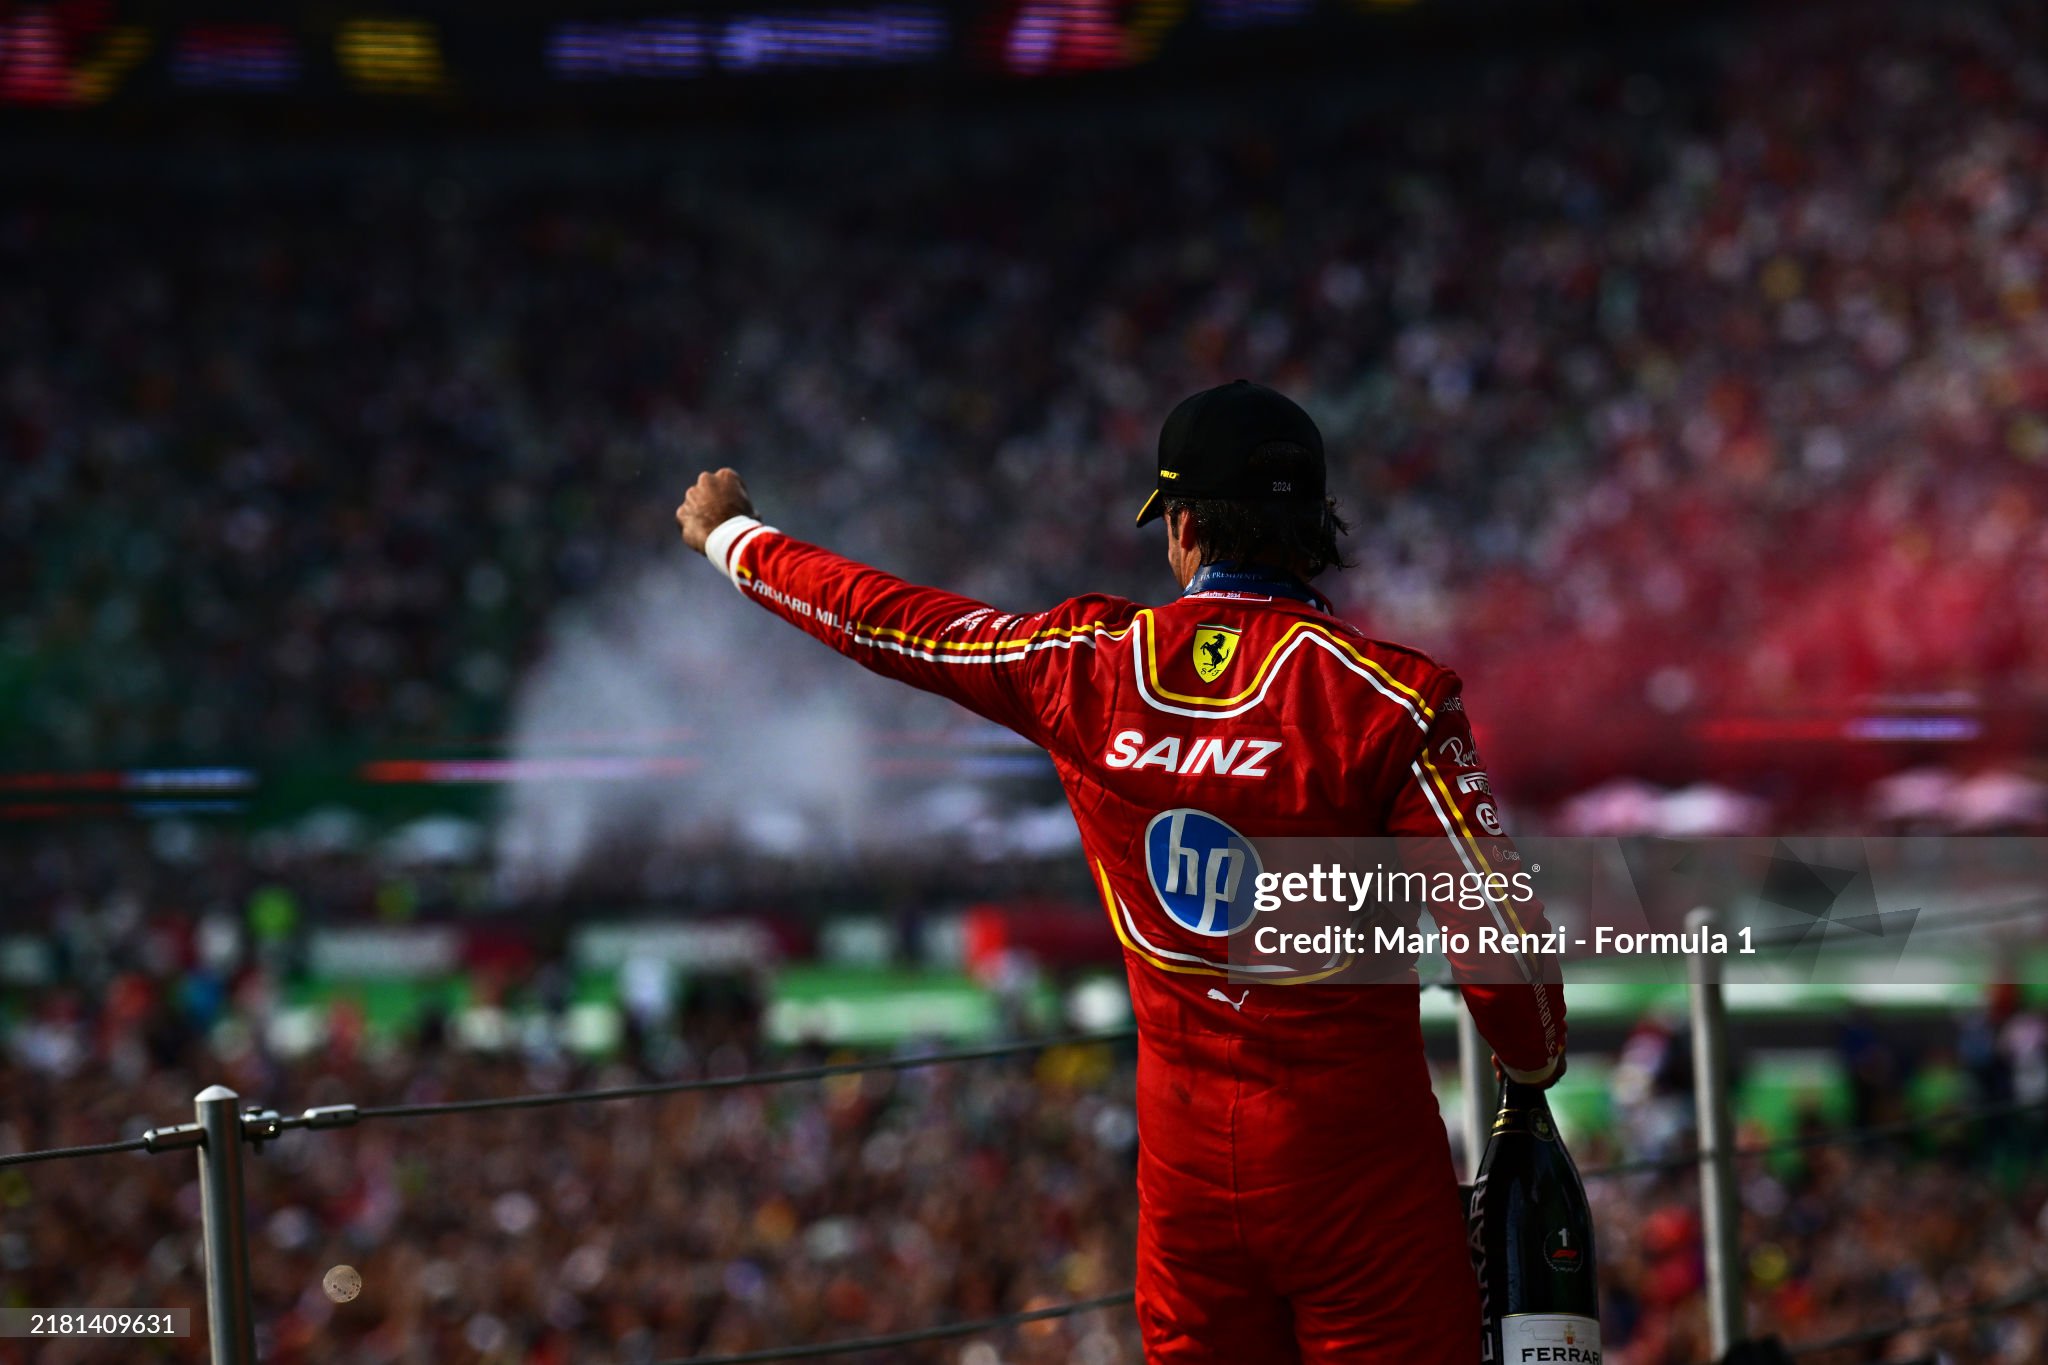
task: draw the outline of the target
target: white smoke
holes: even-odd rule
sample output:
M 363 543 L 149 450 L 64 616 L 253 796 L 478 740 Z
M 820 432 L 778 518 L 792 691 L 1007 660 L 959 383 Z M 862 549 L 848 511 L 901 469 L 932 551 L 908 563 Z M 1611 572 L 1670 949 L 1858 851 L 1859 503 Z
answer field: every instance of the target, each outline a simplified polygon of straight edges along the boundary
M 886 687 L 748 602 L 702 563 L 679 555 L 631 575 L 623 587 L 604 588 L 592 602 L 566 607 L 549 631 L 548 646 L 515 692 L 507 754 L 527 772 L 504 787 L 495 835 L 497 867 L 511 890 L 556 889 L 591 863 L 620 849 L 684 849 L 724 840 L 770 856 L 832 857 L 883 836 L 876 813 L 872 718 L 877 704 L 899 713 L 911 699 L 883 698 L 875 689 Z M 618 758 L 622 771 L 562 773 L 560 762 Z M 689 771 L 624 776 L 626 764 L 687 761 Z

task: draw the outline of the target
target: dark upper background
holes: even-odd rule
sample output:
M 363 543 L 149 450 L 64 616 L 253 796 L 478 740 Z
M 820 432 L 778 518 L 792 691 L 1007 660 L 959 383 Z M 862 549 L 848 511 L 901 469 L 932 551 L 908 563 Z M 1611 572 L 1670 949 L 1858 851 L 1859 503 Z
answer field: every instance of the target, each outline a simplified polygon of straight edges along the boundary
M 0 467 L 0 769 L 15 814 L 133 813 L 107 792 L 197 782 L 199 805 L 281 816 L 330 800 L 475 809 L 474 788 L 420 762 L 562 754 L 710 764 L 749 662 L 636 627 L 636 594 L 675 571 L 669 508 L 699 466 L 743 466 L 784 528 L 1016 608 L 1092 588 L 1159 595 L 1158 539 L 1130 531 L 1159 418 L 1183 392 L 1243 373 L 1295 392 L 1325 426 L 1360 565 L 1329 585 L 1348 615 L 1463 670 L 1485 749 L 1528 828 L 1657 823 L 1662 791 L 1710 781 L 1708 822 L 1737 828 L 2028 827 L 2043 818 L 2036 766 L 2047 686 L 2048 325 L 2042 319 L 2042 21 L 2028 5 L 1633 6 L 1440 0 L 1406 4 L 1160 3 L 669 7 L 411 6 L 400 13 L 96 3 L 0 5 Z M 988 737 L 800 650 L 768 664 L 947 778 L 983 774 Z M 543 706 L 568 636 L 593 615 L 683 701 Z M 693 595 L 669 610 L 746 653 L 782 647 Z M 242 774 L 224 806 L 193 764 Z M 602 652 L 567 671 L 620 677 Z

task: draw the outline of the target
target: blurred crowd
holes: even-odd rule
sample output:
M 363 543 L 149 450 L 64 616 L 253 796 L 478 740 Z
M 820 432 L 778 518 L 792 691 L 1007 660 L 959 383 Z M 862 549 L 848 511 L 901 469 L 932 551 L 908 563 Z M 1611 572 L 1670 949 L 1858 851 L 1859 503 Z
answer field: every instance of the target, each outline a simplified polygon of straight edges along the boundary
M 1737 1162 L 1745 1300 L 1750 1332 L 1802 1347 L 1915 1318 L 1958 1311 L 1958 1321 L 1799 1357 L 1831 1365 L 1883 1360 L 1953 1364 L 2031 1360 L 2048 1348 L 2048 1313 L 2038 1302 L 2016 1314 L 1963 1315 L 1960 1310 L 2040 1289 L 2048 1280 L 2048 1182 L 2038 1156 L 2048 1138 L 2048 1014 L 2010 987 L 1998 987 L 1976 1008 L 1939 1023 L 1852 1010 L 1834 1027 L 1832 1064 L 1847 1081 L 1845 1103 L 1823 1118 L 1818 1092 L 1794 1095 L 1782 1131 L 1753 1122 L 1736 1135 L 1740 1146 L 1790 1148 Z M 1589 1180 L 1599 1242 L 1603 1317 L 1614 1359 L 1626 1365 L 1712 1360 L 1703 1312 L 1702 1224 L 1696 1178 L 1688 1171 Z M 1685 1025 L 1646 1015 L 1628 1031 L 1604 1080 L 1613 1106 L 1611 1126 L 1574 1142 L 1578 1165 L 1589 1172 L 1612 1160 L 1669 1159 L 1697 1151 L 1690 1035 Z M 1764 1084 L 1761 1053 L 1744 1049 L 1751 1030 L 1737 1026 L 1732 1066 L 1736 1094 Z M 1876 1130 L 1905 1131 L 1902 1140 L 1841 1142 L 1840 1134 Z
M 2048 281 L 2048 108 L 2039 11 L 2019 2 L 1940 6 L 1900 1 L 1771 14 L 1659 47 L 1466 58 L 1424 79 L 1344 80 L 969 116 L 945 131 L 884 115 L 850 130 L 703 137 L 695 147 L 368 157 L 318 147 L 219 160 L 172 154 L 140 176 L 45 176 L 14 187 L 0 215 L 0 573 L 0 743 L 12 762 L 98 765 L 164 755 L 293 755 L 336 744 L 437 742 L 497 734 L 562 605 L 603 595 L 637 567 L 675 557 L 670 511 L 697 468 L 736 465 L 783 528 L 1013 607 L 1099 587 L 1155 598 L 1165 586 L 1156 540 L 1131 531 L 1160 417 L 1183 392 L 1243 373 L 1298 394 L 1327 430 L 1359 566 L 1331 584 L 1340 606 L 1375 632 L 1430 648 L 1466 671 L 1495 766 L 1567 783 L 1698 757 L 1706 720 L 1899 704 L 2033 712 L 2048 694 Z
M 579 1109 L 366 1124 L 348 1133 L 294 1136 L 250 1162 L 253 1285 L 265 1361 L 629 1362 L 896 1331 L 1127 1287 L 1136 1225 L 1129 1077 L 1108 1054 L 1070 1053 L 1028 1065 L 930 1071 Z M 0 1244 L 10 1302 L 196 1306 L 200 1287 L 193 1164 L 184 1155 L 0 1172 Z M 464 1097 L 680 1074 L 722 1075 L 804 1059 L 763 1054 L 750 1029 L 712 1012 L 653 1061 L 585 1068 L 548 1049 L 493 1060 L 428 1041 L 389 1049 L 338 1044 L 314 1059 L 279 1065 L 251 1049 L 211 1057 L 207 1072 L 286 1106 Z M 83 1080 L 12 1059 L 0 1071 L 11 1099 L 0 1132 L 31 1143 L 189 1108 L 194 1074 L 172 1038 L 123 1038 Z M 1102 1319 L 1020 1337 L 1023 1360 L 1133 1361 L 1123 1323 Z M 162 1349 L 37 1347 L 36 1361 L 201 1357 L 190 1339 Z M 355 1265 L 366 1288 L 357 1301 L 337 1307 L 321 1290 L 322 1276 L 332 1264 Z M 969 1360 L 953 1345 L 893 1359 Z M 0 1343 L 0 1361 L 27 1360 L 18 1343 Z
M 555 1365 L 644 1361 L 900 1331 L 1115 1292 L 1131 1284 L 1135 1210 L 1130 1057 L 1109 1048 L 1062 1048 L 1034 1058 L 575 1108 L 417 1119 L 367 1119 L 351 1130 L 289 1133 L 248 1160 L 253 1293 L 263 1360 L 280 1362 Z M 0 1150 L 102 1140 L 180 1117 L 200 1083 L 218 1080 L 289 1113 L 314 1104 L 420 1102 L 788 1067 L 832 1054 L 764 1048 L 746 990 L 729 988 L 690 994 L 678 1016 L 637 1026 L 618 1057 L 598 1063 L 564 1053 L 543 1030 L 501 1053 L 460 1050 L 434 1016 L 403 1041 L 337 1029 L 321 1049 L 289 1060 L 270 1054 L 242 1012 L 200 1036 L 179 1005 L 126 980 L 93 998 L 53 994 L 6 1039 Z M 2037 1157 L 2048 1134 L 2040 1110 L 1995 1124 L 1934 1125 L 1909 1138 L 1747 1160 L 1741 1173 L 1748 1291 L 1755 1328 L 1802 1343 L 2006 1295 L 2048 1276 L 2048 1183 Z M 200 1308 L 197 1169 L 189 1154 L 126 1154 L 0 1171 L 0 1296 L 21 1304 Z M 1593 1177 L 1607 1349 L 1616 1365 L 1690 1365 L 1707 1359 L 1697 1196 L 1689 1173 Z M 1692 1142 L 1683 1038 L 1647 1022 L 1628 1040 L 1607 1080 L 1617 1121 L 1574 1138 L 1580 1166 L 1684 1152 Z M 1840 1042 L 1844 1061 L 1873 1081 L 1857 1122 L 1938 1115 L 2017 1093 L 1996 1067 L 1938 1065 L 1883 1032 L 1850 1027 Z M 1138 1365 L 1129 1312 L 1117 1311 L 856 1358 L 963 1365 Z M 2048 1310 L 2038 1305 L 1820 1360 L 2034 1363 L 2048 1350 Z M 201 1359 L 192 1339 L 146 1345 L 0 1344 L 0 1363 Z M 362 1296 L 337 1305 L 320 1286 L 336 1264 L 360 1271 Z M 1930 1102 L 1914 1068 L 1948 1088 Z M 2047 1098 L 2038 1075 L 2023 1083 L 2036 1104 Z

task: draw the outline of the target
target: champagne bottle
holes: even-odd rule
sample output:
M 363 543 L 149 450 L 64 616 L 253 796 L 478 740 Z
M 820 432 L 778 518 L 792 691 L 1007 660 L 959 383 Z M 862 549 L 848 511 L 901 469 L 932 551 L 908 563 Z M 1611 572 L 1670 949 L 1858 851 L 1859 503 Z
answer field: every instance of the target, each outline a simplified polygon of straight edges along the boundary
M 1468 1214 L 1469 1237 L 1482 1294 L 1483 1360 L 1491 1365 L 1599 1365 L 1601 1357 L 1595 1242 L 1589 1205 L 1579 1175 L 1558 1133 L 1542 1090 L 1505 1080 L 1493 1129 L 1472 1190 Z

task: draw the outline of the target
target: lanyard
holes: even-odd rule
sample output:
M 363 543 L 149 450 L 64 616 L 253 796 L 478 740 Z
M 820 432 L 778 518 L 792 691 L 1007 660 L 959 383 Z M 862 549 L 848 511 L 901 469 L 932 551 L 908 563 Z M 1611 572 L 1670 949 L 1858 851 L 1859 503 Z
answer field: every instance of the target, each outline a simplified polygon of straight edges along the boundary
M 1229 563 L 1211 563 L 1198 568 L 1184 591 L 1183 596 L 1207 592 L 1223 592 L 1289 598 L 1302 601 L 1326 613 L 1331 611 L 1329 604 L 1305 582 L 1293 575 L 1275 570 Z

